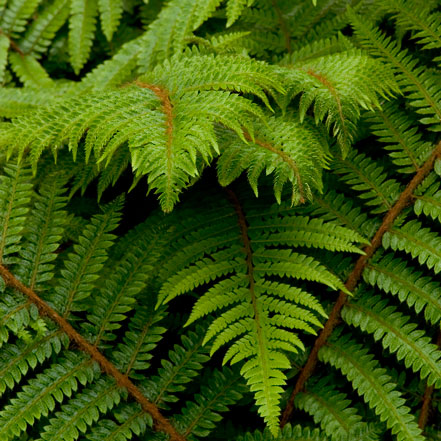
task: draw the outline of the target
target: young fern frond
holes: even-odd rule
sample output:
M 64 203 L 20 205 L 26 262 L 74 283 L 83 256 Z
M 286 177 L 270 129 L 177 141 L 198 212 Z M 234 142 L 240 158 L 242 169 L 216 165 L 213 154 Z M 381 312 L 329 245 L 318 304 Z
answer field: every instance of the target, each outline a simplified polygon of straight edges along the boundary
M 360 108 L 372 110 L 380 105 L 379 98 L 385 98 L 398 91 L 395 81 L 390 70 L 379 62 L 367 56 L 357 49 L 298 61 L 293 58 L 293 64 L 285 66 L 282 71 L 288 80 L 287 95 L 282 99 L 286 106 L 295 96 L 300 95 L 299 104 L 301 122 L 312 105 L 316 123 L 323 121 L 336 139 L 344 155 L 348 153 L 353 140 L 356 124 L 360 115 Z M 289 58 L 286 62 L 290 62 Z
M 209 288 L 195 303 L 188 324 L 208 314 L 216 313 L 217 318 L 211 322 L 205 337 L 205 342 L 213 339 L 211 354 L 228 343 L 228 348 L 223 363 L 244 361 L 241 371 L 251 389 L 255 394 L 260 413 L 273 432 L 277 434 L 280 395 L 286 380 L 283 371 L 290 366 L 286 353 L 302 350 L 304 345 L 294 331 L 315 333 L 314 326 L 321 326 L 316 313 L 323 315 L 324 311 L 308 299 L 312 296 L 291 284 L 272 281 L 273 277 L 306 280 L 323 283 L 334 289 L 346 289 L 339 279 L 313 258 L 306 254 L 293 252 L 292 247 L 336 249 L 343 251 L 357 251 L 352 242 L 364 240 L 357 234 L 332 224 L 284 214 L 284 209 L 266 214 L 250 210 L 244 211 L 235 194 L 228 188 L 227 193 L 229 199 L 212 210 L 219 215 L 218 220 L 212 219 L 210 224 L 219 223 L 209 231 L 204 227 L 191 233 L 190 240 L 180 244 L 181 249 L 166 266 L 167 282 L 160 288 L 159 303 L 168 302 L 174 298 L 198 287 L 209 284 Z M 198 249 L 210 252 L 210 257 L 205 257 Z
M 218 178 L 221 185 L 227 186 L 240 176 L 243 171 L 247 170 L 248 180 L 256 196 L 258 196 L 258 181 L 261 174 L 265 171 L 266 175 L 274 174 L 274 192 L 277 202 L 281 203 L 282 193 L 285 185 L 288 181 L 292 187 L 291 198 L 292 203 L 296 204 L 312 198 L 312 189 L 321 189 L 321 182 L 320 169 L 316 166 L 326 167 L 327 157 L 326 138 L 318 132 L 310 121 L 298 122 L 292 114 L 291 118 L 277 117 L 268 118 L 267 125 L 253 131 L 254 137 L 253 140 L 247 132 L 245 141 L 239 138 L 231 131 L 223 130 L 220 137 L 223 147 L 217 163 Z

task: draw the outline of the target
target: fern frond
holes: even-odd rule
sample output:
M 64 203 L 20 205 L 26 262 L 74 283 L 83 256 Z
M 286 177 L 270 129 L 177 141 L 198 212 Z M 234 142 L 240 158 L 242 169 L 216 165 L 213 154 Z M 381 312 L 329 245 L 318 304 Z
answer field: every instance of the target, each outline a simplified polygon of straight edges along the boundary
M 21 297 L 14 294 L 16 293 L 4 293 L 0 302 L 0 346 L 11 338 L 10 331 L 17 336 L 29 326 L 34 321 L 38 319 L 38 310 L 35 305 L 30 305 Z
M 127 405 L 118 409 L 115 416 L 118 423 L 112 420 L 100 420 L 98 426 L 94 428 L 88 436 L 91 441 L 115 440 L 120 441 L 130 440 L 133 436 L 133 434 L 140 436 L 146 432 L 148 428 L 152 427 L 151 418 L 139 409 L 139 407 L 132 405 Z M 150 432 L 149 434 L 152 440 L 154 435 Z
M 363 154 L 352 150 L 346 158 L 338 158 L 333 165 L 336 173 L 342 175 L 345 182 L 358 192 L 359 196 L 368 207 L 373 206 L 372 213 L 381 213 L 390 210 L 394 202 L 398 199 L 401 188 L 400 183 L 394 179 L 389 178 L 383 167 L 379 165 L 373 160 Z
M 342 226 L 347 227 L 365 237 L 371 237 L 376 225 L 376 221 L 371 218 L 359 207 L 352 201 L 347 198 L 344 194 L 330 190 L 322 195 L 315 195 L 311 207 L 311 212 L 315 215 L 320 216 L 322 220 L 332 221 Z
M 192 436 L 199 437 L 205 437 L 212 432 L 216 425 L 222 418 L 221 413 L 229 411 L 229 406 L 234 404 L 243 397 L 247 389 L 245 385 L 240 381 L 240 375 L 236 372 L 224 367 L 222 371 L 216 370 L 209 375 L 202 384 L 199 393 L 195 394 L 193 401 L 187 403 L 182 409 L 181 413 L 175 417 L 175 423 L 184 437 Z
M 24 114 L 29 111 L 35 111 L 40 105 L 47 105 L 48 102 L 58 98 L 63 98 L 68 95 L 75 93 L 76 85 L 72 83 L 68 83 L 60 84 L 51 82 L 51 87 L 37 89 L 33 87 L 20 88 L 4 87 L 0 96 L 0 115 L 7 118 L 12 118 Z
M 132 79 L 137 66 L 138 57 L 142 48 L 141 42 L 142 40 L 142 36 L 125 43 L 113 57 L 105 61 L 83 77 L 82 84 L 86 89 L 99 90 L 104 90 L 107 88 L 114 87 Z
M 435 173 L 431 173 L 425 180 L 415 193 L 415 199 L 414 210 L 415 214 L 419 216 L 423 214 L 430 218 L 441 222 L 441 193 L 440 184 Z
M 11 255 L 17 252 L 20 248 L 20 244 L 24 231 L 26 215 L 29 210 L 29 205 L 32 194 L 32 187 L 30 171 L 26 164 L 17 165 L 9 164 L 5 166 L 3 174 L 0 178 L 0 261 L 7 264 L 12 263 L 15 259 Z
M 409 116 L 396 105 L 391 103 L 383 106 L 382 110 L 377 110 L 368 120 L 372 125 L 372 132 L 378 137 L 381 142 L 389 144 L 384 148 L 392 153 L 388 153 L 394 164 L 398 166 L 398 170 L 402 173 L 416 173 L 427 158 L 433 149 L 432 144 L 423 140 L 421 134 L 413 123 Z
M 195 332 L 190 331 L 182 335 L 181 340 L 181 345 L 174 345 L 174 350 L 169 352 L 169 359 L 162 359 L 161 366 L 158 370 L 158 374 L 143 382 L 143 389 L 153 402 L 162 408 L 168 408 L 167 403 L 172 403 L 178 400 L 177 394 L 185 389 L 184 385 L 197 375 L 205 363 L 209 360 L 208 353 L 208 349 L 201 344 L 204 336 L 204 328 L 198 327 Z
M 387 425 L 399 441 L 423 441 L 424 437 L 408 407 L 404 405 L 405 401 L 397 389 L 390 376 L 386 374 L 385 369 L 380 367 L 378 362 L 369 354 L 367 349 L 355 344 L 350 338 L 343 336 L 321 348 L 319 355 L 320 359 L 340 370 L 351 382 L 354 388 L 363 399 Z
M 162 338 L 162 334 L 167 330 L 165 327 L 157 325 L 165 316 L 164 308 L 154 311 L 152 305 L 144 306 L 138 307 L 135 314 L 128 324 L 128 329 L 123 338 L 123 343 L 118 344 L 117 348 L 112 353 L 112 358 L 118 368 L 131 378 L 141 380 L 145 378 L 142 372 L 150 367 L 150 360 L 153 356 L 151 353 L 158 343 Z M 141 373 L 136 372 L 141 370 Z
M 418 65 L 417 59 L 411 57 L 406 49 L 401 50 L 397 43 L 390 37 L 386 36 L 378 30 L 365 18 L 362 20 L 354 13 L 350 13 L 351 21 L 354 27 L 355 33 L 361 44 L 369 50 L 374 55 L 379 57 L 389 64 L 395 70 L 398 83 L 401 89 L 404 93 L 410 104 L 418 114 L 423 115 L 420 122 L 429 126 L 430 130 L 441 131 L 441 87 L 437 76 L 425 69 L 424 65 Z
M 89 57 L 96 25 L 97 5 L 97 0 L 71 0 L 71 14 L 69 22 L 69 41 L 68 39 L 70 60 L 76 74 L 77 76 Z
M 5 71 L 8 59 L 8 50 L 10 45 L 10 41 L 8 37 L 4 34 L 0 34 L 0 84 L 3 84 L 5 77 Z
M 33 55 L 38 58 L 41 54 L 45 52 L 53 40 L 57 31 L 64 25 L 69 15 L 69 0 L 56 0 L 45 7 L 35 20 L 31 23 L 22 39 L 20 40 L 19 44 L 24 53 Z
M 120 328 L 120 322 L 126 319 L 128 314 L 136 305 L 136 296 L 146 285 L 148 278 L 151 277 L 152 264 L 158 258 L 154 251 L 155 243 L 154 238 L 150 235 L 145 235 L 142 237 L 138 237 L 136 242 L 127 251 L 125 256 L 114 266 L 114 271 L 110 276 L 103 284 L 104 286 L 100 289 L 101 297 L 97 302 L 94 302 L 91 313 L 88 316 L 88 320 L 94 325 L 87 330 L 94 335 L 94 341 L 95 345 L 99 345 L 103 341 L 115 340 L 116 336 L 114 331 Z
M 16 37 L 17 35 L 25 30 L 26 22 L 35 11 L 41 0 L 11 0 L 1 16 L 0 25 L 0 29 L 2 29 L 2 33 L 11 35 L 12 37 Z
M 385 233 L 383 240 L 383 245 L 385 249 L 399 250 L 404 251 L 412 256 L 412 258 L 417 259 L 421 265 L 425 265 L 436 273 L 441 272 L 441 240 L 438 233 L 433 231 L 429 228 L 422 228 L 422 224 L 416 220 L 412 220 L 399 227 L 395 227 L 389 232 Z
M 342 52 L 345 52 L 353 48 L 353 43 L 347 38 L 340 33 L 336 36 L 317 40 L 303 46 L 289 54 L 284 56 L 280 63 L 283 65 L 301 65 L 308 62 L 313 59 Z
M 397 311 L 395 307 L 388 305 L 388 301 L 378 296 L 373 297 L 364 295 L 344 306 L 342 313 L 342 318 L 347 323 L 371 334 L 377 340 L 381 340 L 383 347 L 395 355 L 399 361 L 404 360 L 405 365 L 420 375 L 422 379 L 426 378 L 429 385 L 435 384 L 438 389 L 441 385 L 441 354 L 436 345 L 432 344 L 429 337 L 425 335 L 425 331 L 417 328 L 417 324 L 409 322 L 409 317 Z
M 29 368 L 34 369 L 38 364 L 42 364 L 45 360 L 49 358 L 54 354 L 60 353 L 62 347 L 66 348 L 68 341 L 67 337 L 59 331 L 54 331 L 40 339 L 36 339 L 30 343 L 26 343 L 19 340 L 16 344 L 9 344 L 4 346 L 0 353 L 0 396 L 8 389 L 11 389 L 23 379 L 21 378 L 28 373 Z
M 188 323 L 213 312 L 218 315 L 210 325 L 205 337 L 205 341 L 213 339 L 211 354 L 228 343 L 228 349 L 223 361 L 234 363 L 244 360 L 241 372 L 253 392 L 261 414 L 273 432 L 277 434 L 277 425 L 280 397 L 285 380 L 283 372 L 290 365 L 286 353 L 303 349 L 303 344 L 295 332 L 301 330 L 315 334 L 314 326 L 320 326 L 315 310 L 324 315 L 322 308 L 312 307 L 313 312 L 306 309 L 313 304 L 309 295 L 284 281 L 291 279 L 303 279 L 322 283 L 334 289 L 346 289 L 341 281 L 316 260 L 307 255 L 293 252 L 292 247 L 305 247 L 331 248 L 341 240 L 342 249 L 353 250 L 351 243 L 362 238 L 356 234 L 342 227 L 290 215 L 283 206 L 272 210 L 267 214 L 250 209 L 244 212 L 234 193 L 228 190 L 231 206 L 218 204 L 213 212 L 220 218 L 211 218 L 208 228 L 203 225 L 200 231 L 186 232 L 188 240 L 179 242 L 179 250 L 166 266 L 163 273 L 168 274 L 159 294 L 159 303 L 166 302 L 199 286 L 211 285 L 195 304 Z M 326 239 L 328 235 L 334 236 L 333 244 Z M 275 276 L 284 283 L 273 283 Z M 212 216 L 207 209 L 207 220 Z M 203 251 L 211 256 L 205 258 Z
M 228 0 L 227 7 L 227 27 L 231 26 L 241 15 L 244 8 L 249 7 L 253 5 L 255 0 Z
M 106 37 L 108 41 L 111 41 L 112 37 L 120 22 L 123 10 L 123 5 L 121 0 L 98 0 L 98 7 L 101 21 L 101 25 L 103 32 Z
M 369 263 L 363 273 L 364 280 L 372 286 L 376 286 L 386 292 L 397 296 L 401 302 L 405 302 L 418 313 L 424 310 L 425 319 L 433 324 L 437 324 L 441 317 L 441 289 L 440 284 L 428 277 L 423 275 L 423 273 L 415 267 L 410 265 L 405 261 L 390 253 L 383 256 L 380 260 Z
M 152 427 L 153 423 L 151 417 L 140 409 L 139 405 L 131 404 L 126 404 L 125 406 L 119 407 L 115 413 L 115 416 L 118 423 L 112 420 L 105 419 L 101 419 L 97 425 L 87 435 L 87 439 L 91 441 L 111 441 L 109 440 L 121 441 L 130 440 L 134 434 L 139 436 L 145 433 L 148 427 Z
M 408 1 L 398 0 L 381 0 L 379 3 L 389 12 L 393 13 L 396 19 L 397 26 L 413 31 L 412 37 L 417 43 L 422 45 L 422 49 L 428 50 L 441 48 L 441 13 L 435 11 L 431 11 L 431 5 L 413 0 Z M 434 61 L 441 61 L 441 57 L 437 57 Z
M 265 171 L 266 175 L 274 174 L 274 192 L 276 199 L 280 204 L 284 186 L 288 182 L 292 185 L 291 202 L 296 204 L 310 198 L 313 189 L 321 190 L 321 167 L 326 167 L 326 138 L 322 136 L 308 120 L 301 123 L 291 114 L 289 118 L 274 117 L 267 120 L 268 124 L 253 131 L 254 138 L 243 141 L 227 131 L 222 132 L 221 137 L 223 146 L 220 157 L 217 163 L 218 178 L 221 185 L 227 186 L 245 170 L 250 184 L 256 196 L 258 196 L 258 180 L 261 173 Z
M 387 97 L 397 92 L 397 87 L 391 71 L 387 67 L 357 50 L 352 50 L 315 58 L 305 62 L 295 63 L 291 66 L 284 67 L 282 71 L 288 83 L 287 89 L 288 93 L 283 99 L 284 106 L 288 104 L 291 99 L 300 94 L 299 106 L 301 122 L 312 104 L 316 123 L 324 121 L 328 129 L 332 129 L 332 135 L 336 137 L 344 155 L 348 153 L 354 135 L 356 124 L 359 118 L 361 108 L 372 110 L 380 106 L 379 97 Z
M 328 441 L 329 438 L 323 433 L 317 429 L 312 430 L 307 428 L 303 428 L 299 425 L 291 427 L 288 423 L 282 430 L 280 434 L 274 437 L 269 430 L 262 431 L 264 432 L 256 431 L 253 433 L 248 433 L 238 438 L 238 441 L 283 441 L 287 440 L 294 441 L 301 441 L 305 440 L 312 441 Z
M 98 278 L 97 272 L 102 268 L 107 258 L 107 249 L 111 246 L 115 236 L 109 232 L 114 230 L 119 222 L 122 200 L 120 199 L 106 206 L 103 213 L 98 215 L 94 216 L 81 235 L 78 239 L 78 243 L 74 245 L 73 252 L 69 253 L 64 263 L 64 267 L 61 271 L 61 278 L 57 278 L 57 283 L 51 296 L 51 300 L 61 314 L 68 316 L 71 312 L 86 309 L 83 300 L 89 296 L 94 286 L 93 282 Z
M 66 403 L 62 405 L 60 411 L 55 413 L 56 418 L 51 418 L 41 434 L 41 440 L 48 441 L 57 441 L 62 439 L 64 441 L 74 441 L 78 439 L 81 433 L 86 431 L 91 425 L 99 419 L 100 414 L 104 414 L 118 404 L 127 394 L 115 383 L 114 379 L 107 378 L 105 379 L 99 379 L 87 388 Z
M 367 424 L 361 421 L 362 419 L 354 407 L 348 407 L 351 403 L 345 394 L 341 393 L 329 384 L 329 378 L 324 378 L 311 386 L 308 385 L 308 389 L 304 392 L 298 394 L 295 403 L 297 408 L 304 411 L 313 416 L 315 422 L 319 423 L 325 433 L 333 440 L 348 440 L 352 439 L 356 433 L 367 428 Z
M 64 180 L 62 176 L 56 176 L 43 184 L 37 197 L 35 203 L 32 217 L 27 224 L 25 241 L 20 251 L 21 262 L 17 269 L 17 273 L 23 282 L 32 289 L 36 288 L 41 290 L 43 282 L 46 282 L 53 277 L 54 264 L 52 263 L 57 257 L 56 251 L 60 244 L 63 236 L 64 226 L 66 222 L 66 212 L 64 208 L 67 202 L 67 198 L 62 194 L 66 191 L 63 187 Z
M 28 87 L 51 87 L 53 83 L 48 74 L 37 60 L 31 55 L 23 55 L 16 53 L 9 53 L 9 61 L 12 69 L 20 79 L 23 84 Z
M 98 185 L 97 189 L 98 197 L 98 201 L 100 201 L 103 194 L 106 189 L 110 186 L 114 186 L 122 174 L 128 167 L 130 163 L 130 151 L 127 145 L 123 144 L 115 153 L 112 157 L 111 162 L 100 172 Z
M 219 3 L 219 0 L 172 0 L 160 12 L 156 20 L 152 22 L 147 30 L 140 40 L 140 49 L 138 59 L 139 73 L 145 73 L 151 71 L 156 64 L 160 63 L 169 58 L 174 54 L 181 54 L 193 33 L 213 12 Z
M 99 373 L 98 366 L 91 361 L 77 354 L 64 352 L 65 356 L 63 360 L 59 360 L 57 364 L 47 369 L 28 382 L 11 402 L 0 411 L 0 439 L 4 441 L 11 440 L 25 431 L 27 426 L 53 410 L 57 402 L 62 402 L 66 396 L 70 396 L 73 392 L 77 390 L 80 384 L 84 385 L 92 381 Z
M 15 124 L 4 134 L 6 143 L 23 154 L 29 147 L 34 168 L 43 150 L 49 146 L 59 146 L 67 142 L 75 157 L 82 136 L 87 132 L 85 141 L 86 161 L 93 150 L 98 162 L 109 162 L 116 150 L 125 142 L 129 144 L 132 166 L 138 177 L 147 174 L 149 186 L 160 193 L 160 200 L 165 211 L 170 211 L 178 200 L 179 192 L 189 184 L 190 178 L 198 175 L 199 171 L 196 165 L 198 157 L 208 164 L 219 151 L 213 124 L 219 123 L 232 130 L 244 140 L 243 130 L 252 133 L 251 119 L 264 119 L 264 115 L 259 106 L 238 93 L 254 94 L 268 102 L 265 92 L 273 94 L 282 90 L 280 83 L 271 68 L 267 64 L 239 56 L 209 56 L 195 55 L 187 58 L 176 58 L 158 67 L 152 73 L 140 78 L 133 86 L 109 92 L 76 96 L 52 107 L 20 118 L 19 127 Z M 206 75 L 208 66 L 213 66 L 214 74 Z

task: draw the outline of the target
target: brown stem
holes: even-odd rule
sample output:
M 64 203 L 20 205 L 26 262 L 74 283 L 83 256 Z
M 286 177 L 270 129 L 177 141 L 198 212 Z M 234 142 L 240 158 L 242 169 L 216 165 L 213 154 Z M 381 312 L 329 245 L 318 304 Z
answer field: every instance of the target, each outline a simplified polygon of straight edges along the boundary
M 423 397 L 423 402 L 421 408 L 420 414 L 418 420 L 418 426 L 423 430 L 427 424 L 431 402 L 432 397 L 434 389 L 434 385 L 430 386 L 426 386 L 426 388 Z M 438 334 L 436 345 L 441 349 L 441 330 Z
M 4 265 L 0 264 L 0 275 L 4 280 L 7 285 L 19 291 L 25 295 L 38 307 L 40 314 L 44 315 L 56 322 L 59 326 L 67 335 L 71 341 L 75 342 L 78 348 L 87 354 L 98 363 L 103 371 L 114 378 L 119 386 L 126 388 L 130 395 L 140 404 L 142 409 L 151 415 L 155 424 L 155 429 L 162 431 L 169 435 L 172 441 L 186 441 L 185 437 L 178 433 L 168 420 L 161 414 L 157 406 L 152 403 L 143 395 L 141 391 L 127 376 L 122 374 L 109 360 L 73 328 L 70 323 L 53 309 L 32 290 L 19 281 Z
M 354 290 L 361 278 L 363 271 L 369 260 L 381 245 L 383 236 L 406 206 L 412 201 L 414 191 L 433 168 L 436 159 L 441 157 L 441 141 L 436 147 L 429 158 L 418 171 L 402 193 L 397 201 L 386 214 L 381 225 L 375 234 L 370 245 L 364 248 L 364 255 L 360 256 L 356 263 L 345 284 L 346 288 L 350 291 Z M 330 314 L 328 319 L 315 342 L 306 363 L 302 369 L 283 413 L 280 425 L 284 427 L 289 420 L 294 410 L 294 401 L 298 393 L 303 389 L 306 382 L 312 374 L 318 361 L 318 352 L 324 345 L 338 323 L 340 318 L 340 313 L 347 299 L 347 294 L 340 291 L 338 298 Z

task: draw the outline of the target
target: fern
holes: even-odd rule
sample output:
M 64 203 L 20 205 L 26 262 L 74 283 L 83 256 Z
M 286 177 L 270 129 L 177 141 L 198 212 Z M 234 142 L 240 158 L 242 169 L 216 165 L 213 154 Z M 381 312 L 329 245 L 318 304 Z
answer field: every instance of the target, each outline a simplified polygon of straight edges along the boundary
M 271 441 L 337 441 L 436 440 L 440 432 L 441 343 L 440 230 L 441 211 L 440 76 L 440 13 L 437 1 L 372 0 L 224 0 L 92 0 L 0 0 L 0 441 L 34 440 Z

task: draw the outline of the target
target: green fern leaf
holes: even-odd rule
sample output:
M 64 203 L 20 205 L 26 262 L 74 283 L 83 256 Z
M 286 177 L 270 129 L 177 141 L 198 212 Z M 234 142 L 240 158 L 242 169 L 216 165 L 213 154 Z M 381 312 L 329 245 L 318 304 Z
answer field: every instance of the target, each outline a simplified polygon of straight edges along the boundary
M 162 408 L 168 408 L 167 403 L 172 403 L 178 400 L 177 394 L 181 392 L 185 389 L 184 385 L 197 375 L 205 363 L 209 360 L 208 353 L 208 349 L 201 344 L 204 336 L 204 331 L 201 327 L 197 327 L 196 332 L 191 331 L 182 335 L 181 341 L 182 345 L 174 345 L 174 350 L 169 352 L 169 359 L 165 359 L 161 361 L 161 366 L 158 371 L 158 375 L 154 376 L 143 383 L 143 389 L 150 400 Z
M 96 26 L 97 4 L 97 0 L 71 0 L 71 16 L 69 22 L 69 48 L 70 60 L 76 74 L 78 75 L 81 70 L 88 59 L 92 45 L 92 41 Z
M 374 115 L 367 120 L 372 123 L 372 132 L 378 136 L 380 141 L 389 144 L 384 148 L 392 152 L 389 155 L 396 166 L 398 166 L 401 173 L 416 173 L 427 158 L 433 149 L 432 144 L 423 140 L 421 134 L 413 124 L 412 119 L 396 105 L 392 104 L 386 104 L 382 110 L 376 111 Z
M 84 360 L 84 357 L 71 353 L 65 353 L 65 358 L 52 367 L 46 369 L 46 370 L 30 380 L 22 389 L 0 413 L 0 440 L 5 441 L 11 440 L 26 430 L 27 426 L 32 424 L 35 420 L 48 415 L 48 412 L 53 410 L 57 402 L 62 402 L 65 396 L 69 396 L 78 389 L 79 383 L 83 385 L 91 381 L 99 372 L 98 366 L 89 360 Z
M 244 8 L 252 6 L 254 4 L 254 0 L 228 0 L 227 7 L 227 27 L 231 26 L 239 17 L 241 14 Z
M 120 22 L 123 10 L 121 0 L 98 0 L 98 5 L 103 32 L 106 37 L 108 41 L 111 41 L 112 37 Z
M 412 258 L 417 259 L 421 265 L 425 265 L 436 273 L 441 272 L 441 240 L 437 233 L 428 228 L 422 228 L 422 224 L 415 220 L 408 222 L 399 228 L 394 228 L 383 236 L 383 245 L 385 249 L 399 250 L 404 251 L 412 256 Z
M 56 285 L 54 291 L 51 295 L 51 300 L 61 314 L 67 317 L 71 311 L 76 311 L 85 309 L 84 301 L 90 294 L 94 286 L 93 283 L 99 276 L 97 274 L 102 267 L 107 258 L 107 249 L 111 246 L 115 236 L 109 232 L 114 230 L 118 224 L 120 217 L 119 211 L 121 210 L 122 200 L 120 199 L 110 204 L 104 209 L 104 213 L 99 215 L 94 216 L 81 235 L 78 239 L 78 243 L 74 245 L 73 252 L 68 254 L 67 258 L 64 263 L 64 267 L 61 271 L 61 277 L 56 280 Z
M 165 317 L 164 309 L 153 311 L 152 305 L 144 306 L 138 307 L 135 314 L 128 324 L 128 329 L 123 338 L 123 343 L 118 344 L 118 347 L 112 353 L 112 358 L 118 368 L 131 378 L 142 380 L 146 377 L 141 373 L 150 367 L 150 361 L 153 356 L 151 353 L 158 343 L 162 338 L 162 334 L 168 329 L 157 324 Z
M 342 316 L 345 322 L 373 335 L 376 340 L 380 340 L 384 348 L 395 354 L 399 361 L 403 359 L 407 368 L 411 368 L 414 372 L 419 373 L 422 379 L 427 378 L 428 385 L 435 384 L 439 388 L 441 384 L 441 353 L 434 344 L 430 343 L 430 338 L 426 336 L 424 331 L 417 328 L 417 324 L 409 322 L 409 317 L 398 312 L 395 307 L 389 306 L 387 300 L 383 300 L 377 296 L 373 297 L 364 295 L 363 296 L 345 306 L 342 312 Z
M 418 313 L 423 310 L 427 320 L 436 325 L 441 318 L 441 289 L 438 283 L 428 277 L 424 277 L 421 271 L 399 258 L 395 258 L 394 254 L 386 254 L 383 258 L 368 264 L 363 273 L 364 280 L 369 284 L 373 286 L 377 286 L 384 291 L 397 296 L 401 302 L 405 302 Z
M 287 440 L 292 441 L 328 441 L 328 437 L 317 429 L 302 428 L 300 425 L 298 425 L 291 427 L 288 423 L 282 430 L 278 436 L 273 436 L 269 430 L 266 430 L 262 432 L 256 431 L 253 433 L 247 433 L 246 435 L 238 437 L 238 441 L 283 441 Z
M 11 35 L 14 38 L 20 33 L 25 30 L 25 26 L 27 21 L 34 12 L 41 1 L 42 0 L 11 0 L 2 15 L 0 22 L 0 29 L 2 29 L 2 33 Z
M 101 413 L 105 413 L 110 410 L 120 402 L 121 398 L 125 398 L 126 393 L 123 393 L 113 379 L 107 378 L 105 379 L 99 379 L 91 386 L 81 392 L 62 406 L 60 412 L 55 412 L 56 418 L 49 419 L 49 425 L 45 426 L 44 430 L 41 434 L 40 440 L 49 441 L 57 441 L 62 439 L 64 441 L 73 441 L 77 440 L 81 432 L 85 432 L 92 423 L 97 421 Z
M 363 202 L 369 207 L 373 205 L 372 213 L 380 213 L 389 211 L 393 204 L 398 198 L 401 190 L 399 182 L 394 179 L 390 179 L 386 173 L 384 168 L 368 157 L 363 154 L 358 154 L 354 150 L 344 159 L 340 158 L 335 161 L 334 168 L 336 173 L 343 175 L 343 180 L 359 193 L 359 197 L 366 201 Z
M 43 184 L 36 199 L 32 217 L 27 225 L 27 229 L 26 240 L 20 252 L 21 258 L 21 264 L 17 269 L 17 273 L 26 285 L 33 289 L 41 290 L 43 283 L 49 281 L 53 276 L 54 263 L 52 263 L 57 257 L 56 251 L 59 246 L 61 241 L 66 220 L 66 213 L 63 209 L 67 202 L 67 198 L 62 194 L 66 191 L 63 187 L 64 179 L 60 176 L 56 176 L 52 179 L 49 178 L 47 182 Z
M 234 404 L 242 398 L 247 389 L 245 385 L 240 381 L 241 376 L 226 367 L 221 371 L 217 370 L 209 373 L 201 385 L 200 392 L 195 395 L 193 401 L 187 402 L 180 414 L 175 417 L 174 421 L 180 432 L 185 437 L 191 436 L 200 437 L 205 437 L 211 433 L 215 428 L 217 423 L 222 419 L 221 413 L 227 412 L 230 406 Z
M 370 23 L 365 19 L 361 20 L 353 11 L 350 15 L 356 34 L 361 43 L 365 47 L 374 55 L 379 57 L 391 65 L 397 74 L 397 78 L 399 86 L 409 100 L 410 105 L 415 108 L 416 112 L 424 117 L 420 118 L 420 123 L 429 125 L 431 130 L 437 131 L 441 131 L 441 88 L 438 77 L 430 72 L 421 65 L 417 66 L 417 60 L 409 55 L 406 49 L 401 50 L 395 41 L 390 38 L 385 36 Z
M 288 181 L 292 187 L 292 202 L 296 204 L 303 201 L 307 198 L 311 198 L 312 189 L 321 189 L 321 178 L 318 163 L 322 167 L 326 167 L 326 140 L 307 120 L 300 124 L 294 116 L 290 114 L 290 118 L 273 117 L 268 119 L 268 124 L 254 131 L 254 138 L 244 141 L 239 139 L 231 133 L 224 131 L 221 136 L 223 148 L 217 164 L 218 178 L 221 185 L 227 186 L 241 174 L 243 170 L 248 170 L 247 176 L 254 193 L 258 197 L 258 180 L 261 173 L 266 169 L 266 175 L 274 173 L 274 191 L 277 202 L 281 203 L 283 188 Z
M 148 427 L 153 427 L 153 422 L 151 416 L 142 411 L 139 405 L 129 404 L 122 407 L 119 407 L 115 414 L 118 424 L 115 421 L 107 419 L 101 419 L 98 424 L 87 436 L 89 441 L 124 441 L 132 439 L 133 435 L 137 435 L 139 436 L 145 433 Z
M 32 87 L 49 87 L 53 85 L 53 82 L 47 73 L 38 61 L 31 55 L 23 55 L 16 53 L 9 53 L 9 60 L 13 70 L 23 83 L 25 86 Z
M 67 348 L 68 338 L 59 331 L 55 331 L 40 339 L 35 340 L 30 343 L 26 343 L 19 341 L 15 344 L 4 345 L 0 354 L 0 396 L 8 389 L 12 389 L 15 385 L 21 381 L 23 376 L 27 374 L 30 368 L 34 369 L 38 364 L 42 364 L 47 359 L 61 351 L 62 347 Z
M 5 166 L 4 173 L 0 181 L 0 261 L 7 264 L 12 263 L 15 259 L 10 255 L 17 252 L 20 248 L 20 243 L 24 231 L 26 215 L 29 210 L 28 206 L 31 199 L 32 191 L 31 177 L 29 168 L 25 164 L 17 165 L 10 164 Z
M 315 422 L 320 424 L 325 433 L 333 440 L 346 440 L 353 439 L 355 434 L 367 428 L 367 424 L 361 421 L 362 419 L 354 407 L 348 407 L 351 403 L 345 394 L 341 393 L 331 386 L 328 378 L 324 378 L 313 385 L 308 387 L 306 391 L 297 395 L 295 403 L 297 408 L 304 411 L 313 416 Z
M 10 45 L 10 41 L 8 37 L 4 34 L 0 34 L 0 83 L 4 83 L 6 64 L 7 66 L 8 54 L 8 50 Z
M 38 57 L 45 52 L 53 40 L 57 32 L 63 25 L 66 21 L 69 15 L 69 0 L 57 0 L 46 6 L 43 10 L 28 28 L 23 38 L 20 40 L 19 44 L 24 53 L 33 55 Z
M 211 322 L 205 337 L 205 342 L 213 339 L 211 354 L 228 343 L 228 349 L 223 361 L 234 363 L 244 361 L 241 372 L 255 396 L 259 412 L 275 435 L 278 431 L 279 400 L 286 380 L 283 371 L 291 365 L 285 353 L 303 349 L 303 343 L 294 331 L 304 331 L 315 334 L 314 326 L 321 326 L 314 312 L 324 315 L 324 311 L 313 302 L 310 295 L 287 283 L 275 283 L 271 281 L 275 275 L 280 280 L 301 279 L 319 282 L 336 289 L 347 290 L 340 280 L 312 257 L 291 251 L 292 247 L 333 247 L 341 240 L 342 249 L 356 250 L 348 244 L 361 238 L 355 233 L 332 224 L 289 215 L 283 206 L 266 214 L 252 210 L 243 212 L 234 196 L 230 196 L 231 204 L 229 208 L 225 203 L 207 211 L 206 219 L 211 219 L 208 227 L 203 226 L 190 234 L 190 239 L 179 241 L 179 251 L 167 263 L 160 278 L 166 281 L 159 292 L 159 304 L 210 282 L 211 286 L 196 302 L 187 324 L 205 315 L 215 312 L 220 314 Z M 326 239 L 327 234 L 335 237 L 333 245 Z M 210 258 L 203 257 L 209 252 Z
M 322 347 L 319 353 L 319 359 L 339 369 L 352 383 L 357 392 L 385 423 L 399 441 L 423 441 L 424 439 L 414 417 L 409 413 L 410 409 L 404 405 L 405 401 L 395 387 L 390 378 L 386 373 L 384 368 L 380 368 L 379 364 L 367 350 L 356 344 L 349 338 L 343 336 L 339 339 Z
M 286 106 L 292 98 L 301 94 L 299 104 L 301 122 L 314 102 L 314 113 L 316 122 L 324 121 L 329 130 L 333 126 L 332 133 L 337 139 L 343 154 L 346 155 L 353 140 L 356 124 L 360 114 L 360 108 L 371 110 L 380 106 L 379 97 L 386 98 L 398 90 L 391 71 L 377 61 L 356 50 L 324 56 L 282 68 L 282 72 L 288 82 L 288 94 L 282 99 L 282 105 Z
M 380 2 L 388 12 L 394 13 L 397 24 L 400 28 L 408 29 L 413 31 L 413 39 L 417 40 L 417 43 L 423 45 L 422 49 L 428 50 L 441 48 L 441 14 L 438 12 L 432 12 L 430 4 L 417 2 L 413 0 L 409 1 L 397 0 L 381 0 Z M 441 57 L 437 57 L 434 61 L 441 61 Z

